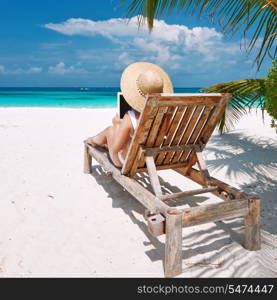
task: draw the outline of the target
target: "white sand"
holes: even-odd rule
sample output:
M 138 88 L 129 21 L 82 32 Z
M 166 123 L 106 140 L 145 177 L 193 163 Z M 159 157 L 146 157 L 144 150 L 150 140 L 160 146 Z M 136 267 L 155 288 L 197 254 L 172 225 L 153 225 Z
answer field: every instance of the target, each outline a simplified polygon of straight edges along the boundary
M 83 158 L 83 139 L 95 134 L 110 122 L 115 110 L 111 109 L 106 110 L 38 108 L 0 108 L 0 221 L 0 277 L 163 277 L 164 236 L 156 239 L 148 235 L 142 213 L 144 208 L 112 179 L 104 175 L 101 168 L 97 168 L 91 176 L 82 174 Z M 236 129 L 223 136 L 215 134 L 208 145 L 205 154 L 212 175 L 249 193 L 256 194 L 262 198 L 262 250 L 255 252 L 249 252 L 240 245 L 243 231 L 243 219 L 239 218 L 225 222 L 211 223 L 183 230 L 183 272 L 181 277 L 277 277 L 277 144 L 275 131 L 269 126 L 270 119 L 266 114 L 264 125 L 260 113 L 253 112 L 241 120 Z M 172 191 L 190 189 L 194 184 L 171 171 L 161 171 L 160 175 L 163 188 Z M 209 193 L 188 198 L 188 204 L 210 202 Z

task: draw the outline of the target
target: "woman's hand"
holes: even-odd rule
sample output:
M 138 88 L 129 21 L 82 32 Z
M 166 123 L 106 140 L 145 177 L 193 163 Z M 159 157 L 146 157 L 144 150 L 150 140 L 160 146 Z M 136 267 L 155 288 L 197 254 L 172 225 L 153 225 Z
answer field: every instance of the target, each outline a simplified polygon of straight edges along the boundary
M 115 116 L 112 120 L 112 122 L 114 126 L 117 125 L 122 121 L 119 117 L 118 113 L 117 112 Z

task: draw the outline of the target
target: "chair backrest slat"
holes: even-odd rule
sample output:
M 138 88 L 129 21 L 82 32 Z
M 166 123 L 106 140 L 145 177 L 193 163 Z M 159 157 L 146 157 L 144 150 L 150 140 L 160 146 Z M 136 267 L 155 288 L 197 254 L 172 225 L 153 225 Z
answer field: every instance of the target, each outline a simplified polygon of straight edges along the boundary
M 231 98 L 231 94 L 160 94 L 149 95 L 139 119 L 138 126 L 133 137 L 125 162 L 121 172 L 126 175 L 133 175 L 141 170 L 145 170 L 145 161 L 144 152 L 141 147 L 148 148 L 160 148 L 158 153 L 153 154 L 156 166 L 160 168 L 169 168 L 180 167 L 181 162 L 185 166 L 190 166 L 195 163 L 195 152 L 191 149 L 169 151 L 167 147 L 163 151 L 163 147 L 170 146 L 189 145 L 193 144 L 202 147 L 206 144 L 212 133 L 218 121 L 221 117 L 225 109 L 228 102 Z
M 195 144 L 199 135 L 200 135 L 206 122 L 208 117 L 214 106 L 205 106 L 200 117 L 199 118 L 194 128 L 191 132 L 191 134 L 189 138 L 184 144 Z M 179 157 L 177 161 L 180 162 L 182 162 L 186 161 L 188 155 L 191 151 L 191 149 L 187 149 L 189 150 L 184 150 L 183 152 Z
M 173 116 L 172 115 L 172 120 L 170 124 L 162 145 L 163 146 L 170 146 L 171 142 L 174 137 L 175 132 L 178 130 L 178 126 L 181 118 L 182 117 L 186 107 L 184 106 L 180 106 L 176 108 L 176 110 Z M 155 161 L 156 165 L 160 165 L 162 162 L 166 154 L 167 153 L 160 153 L 155 157 Z
M 167 107 L 160 107 L 153 122 L 146 141 L 145 144 L 147 147 L 151 147 L 155 145 L 155 141 L 156 141 L 158 135 L 161 128 L 161 124 L 163 120 L 164 116 L 168 109 Z M 139 156 L 139 160 L 138 167 L 143 167 L 143 166 L 145 162 L 144 155 L 143 152 L 140 158 Z
M 193 116 L 190 121 L 189 124 L 188 128 L 186 131 L 186 132 L 183 137 L 188 135 L 188 137 L 190 136 L 193 131 L 193 129 L 197 124 L 198 118 L 200 117 L 201 113 L 203 110 L 203 105 L 198 105 L 195 110 Z M 175 153 L 167 153 L 166 157 L 163 162 L 163 164 L 167 164 L 171 161 L 170 160 L 174 154 Z M 189 144 L 190 139 L 186 141 L 181 143 L 182 144 Z
M 174 115 L 176 108 L 173 106 L 169 107 L 168 106 L 166 113 L 165 113 L 163 121 L 161 125 L 160 130 L 157 137 L 155 141 L 154 147 L 159 147 L 163 145 L 168 132 L 172 122 L 173 122 L 174 116 Z M 154 153 L 153 156 L 155 162 L 157 155 L 158 157 L 158 153 Z
M 173 146 L 178 145 L 180 137 L 181 137 L 185 129 L 185 127 L 187 124 L 188 123 L 184 120 L 190 115 L 190 111 L 189 106 L 186 106 L 184 111 L 180 119 L 178 126 L 175 131 L 173 139 L 171 141 L 170 146 Z M 171 153 L 166 153 L 165 158 L 164 156 L 163 164 L 166 164 L 169 160 L 168 161 L 169 156 L 170 156 L 175 152 L 169 152 Z
M 205 126 L 202 131 L 200 136 L 198 137 L 196 142 L 202 146 L 200 147 L 204 147 L 207 143 L 215 128 L 219 119 L 221 118 L 226 108 L 226 103 L 227 105 L 228 100 L 232 100 L 230 94 L 225 94 L 225 96 L 221 102 L 216 106 L 215 106 L 210 114 L 207 119 Z M 191 151 L 187 157 L 188 162 L 189 160 L 188 169 L 192 167 L 195 164 L 196 160 L 196 156 Z
M 188 105 L 184 116 L 182 122 L 182 132 L 178 133 L 180 134 L 177 138 L 177 134 L 174 141 L 172 142 L 176 145 L 181 145 L 184 137 L 189 128 L 190 120 L 193 116 L 194 112 L 196 108 L 194 105 Z M 170 153 L 170 154 L 172 158 L 175 154 L 175 153 L 179 153 L 179 151 L 175 151 L 174 153 Z M 178 162 L 175 159 L 174 163 Z M 178 137 L 178 141 L 176 140 Z

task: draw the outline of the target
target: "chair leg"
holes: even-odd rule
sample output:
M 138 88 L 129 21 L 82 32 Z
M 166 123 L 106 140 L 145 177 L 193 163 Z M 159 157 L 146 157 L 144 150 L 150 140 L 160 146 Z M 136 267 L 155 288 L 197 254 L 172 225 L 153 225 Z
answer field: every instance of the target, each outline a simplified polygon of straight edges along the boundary
M 205 163 L 205 161 L 203 157 L 202 152 L 200 149 L 198 149 L 195 151 L 197 159 L 197 163 L 203 179 L 203 181 L 205 185 L 206 186 L 210 185 L 211 179 L 209 172 Z
M 261 249 L 261 243 L 260 222 L 260 199 L 250 199 L 249 202 L 249 211 L 247 215 L 245 217 L 245 248 L 253 251 Z
M 165 255 L 165 267 L 164 265 L 165 273 L 165 277 L 173 277 L 178 275 L 182 273 L 182 213 L 175 210 L 170 210 L 166 216 L 166 232 Z
M 89 149 L 87 145 L 85 143 L 84 150 L 84 172 L 85 174 L 89 174 L 92 173 L 92 168 L 91 166 L 92 162 L 92 158 L 90 154 L 89 153 Z
M 153 156 L 146 156 L 145 159 L 149 176 L 151 184 L 151 185 L 156 196 L 158 196 L 158 197 L 162 195 L 162 192 L 158 176 Z

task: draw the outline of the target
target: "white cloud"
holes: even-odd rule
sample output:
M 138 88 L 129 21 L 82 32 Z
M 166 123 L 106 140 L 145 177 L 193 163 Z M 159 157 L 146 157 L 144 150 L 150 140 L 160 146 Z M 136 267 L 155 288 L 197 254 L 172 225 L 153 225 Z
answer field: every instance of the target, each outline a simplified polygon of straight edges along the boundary
M 122 47 L 122 53 L 117 55 L 118 62 L 116 64 L 120 63 L 126 65 L 137 60 L 148 60 L 173 69 L 183 68 L 186 63 L 191 64 L 193 58 L 205 63 L 217 63 L 219 58 L 228 55 L 231 60 L 236 61 L 236 55 L 240 49 L 238 43 L 224 42 L 222 33 L 216 31 L 215 28 L 201 27 L 195 27 L 191 29 L 184 25 L 168 24 L 161 20 L 156 20 L 154 29 L 150 35 L 145 26 L 138 29 L 137 16 L 129 20 L 120 18 L 101 21 L 95 21 L 87 19 L 77 18 L 72 18 L 60 23 L 51 23 L 44 25 L 47 28 L 66 35 L 78 35 L 91 36 L 100 35 L 105 37 L 118 44 L 117 47 Z M 83 53 L 83 57 L 87 56 Z M 61 72 L 64 72 L 63 67 Z
M 55 43 L 53 42 L 39 44 L 41 45 L 39 46 L 43 49 L 49 50 L 58 49 L 70 46 L 71 42 L 72 43 L 71 41 L 66 41 L 68 42 L 60 43 Z
M 102 35 L 106 37 L 121 36 L 125 36 L 132 35 L 136 34 L 138 30 L 136 26 L 132 20 L 128 25 L 127 23 L 127 19 L 120 19 L 122 18 L 115 19 L 111 19 L 104 21 L 95 21 L 87 19 L 77 18 L 71 18 L 64 22 L 56 24 L 52 23 L 45 24 L 44 26 L 49 29 L 59 32 L 66 35 L 79 35 L 92 36 L 98 34 Z
M 18 74 L 23 74 L 38 73 L 42 72 L 42 68 L 40 67 L 31 67 L 28 69 L 22 69 L 20 68 L 13 71 L 13 73 Z
M 182 58 L 182 56 L 178 54 L 180 51 L 180 49 L 173 46 L 169 44 L 159 42 L 155 41 L 151 41 L 141 38 L 134 38 L 133 43 L 140 51 L 148 53 L 153 53 L 155 56 L 157 63 L 164 64 L 166 64 L 166 62 L 170 62 L 171 63 Z
M 137 17 L 134 17 L 129 20 L 121 18 L 105 20 L 106 21 L 95 21 L 87 19 L 77 18 L 73 18 L 61 23 L 49 23 L 44 25 L 44 27 L 66 35 L 78 35 L 91 36 L 100 35 L 114 40 L 117 38 L 127 37 L 150 36 L 146 27 L 142 27 L 138 29 Z M 185 39 L 187 45 L 194 44 L 201 40 L 217 39 L 222 37 L 222 34 L 217 32 L 214 28 L 202 27 L 195 27 L 191 29 L 183 25 L 170 25 L 161 20 L 155 20 L 155 26 L 151 34 L 151 38 L 157 41 L 163 41 L 175 43 L 180 43 L 180 41 Z
M 127 65 L 132 63 L 133 62 L 135 61 L 131 58 L 130 57 L 128 53 L 126 52 L 124 52 L 118 56 L 118 60 L 124 64 Z
M 68 36 L 72 45 L 70 55 L 61 54 L 55 57 L 64 57 L 69 61 L 74 61 L 67 65 L 58 65 L 50 67 L 49 71 L 59 74 L 78 72 L 77 69 L 84 65 L 90 75 L 95 74 L 103 80 L 114 78 L 114 83 L 119 78 L 121 73 L 128 64 L 137 61 L 147 61 L 161 65 L 179 85 L 187 85 L 186 81 L 203 82 L 216 82 L 233 80 L 232 75 L 237 74 L 239 79 L 245 77 L 247 73 L 241 71 L 249 69 L 246 56 L 242 53 L 239 41 L 232 41 L 224 38 L 223 34 L 214 28 L 204 27 L 191 27 L 175 24 L 168 24 L 162 20 L 155 20 L 155 26 L 150 35 L 145 25 L 138 30 L 137 18 L 133 17 L 130 21 L 120 18 L 100 21 L 78 18 L 72 18 L 60 23 L 51 23 L 44 25 L 44 27 Z M 92 41 L 90 48 L 88 43 L 76 41 L 71 35 L 85 36 Z M 107 38 L 111 43 L 103 43 L 102 38 L 98 40 L 98 36 Z M 82 62 L 78 66 L 77 62 Z M 228 72 L 225 71 L 228 66 Z
M 66 73 L 87 73 L 87 71 L 81 68 L 77 68 L 73 66 L 69 66 L 67 67 L 64 62 L 60 62 L 54 66 L 50 66 L 48 70 L 49 70 L 49 73 L 52 73 L 60 75 L 64 75 Z
M 51 73 L 62 74 L 62 75 L 66 73 L 74 71 L 75 68 L 72 66 L 71 66 L 67 68 L 66 67 L 64 62 L 62 62 L 58 63 L 58 64 L 54 66 L 50 66 L 49 68 L 49 72 Z
M 38 73 L 42 72 L 42 68 L 40 67 L 31 67 L 27 69 L 20 68 L 14 69 L 7 69 L 3 66 L 0 65 L 0 72 L 4 74 L 16 74 L 14 75 L 21 74 L 27 74 Z
M 39 73 L 43 70 L 42 69 L 41 67 L 33 67 L 29 69 L 29 72 L 32 73 Z

